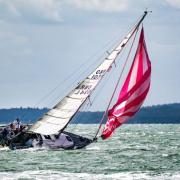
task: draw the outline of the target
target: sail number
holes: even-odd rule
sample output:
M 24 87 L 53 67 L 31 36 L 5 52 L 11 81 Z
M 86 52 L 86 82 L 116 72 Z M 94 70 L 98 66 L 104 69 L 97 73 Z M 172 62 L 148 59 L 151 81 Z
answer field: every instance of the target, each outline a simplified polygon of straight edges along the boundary
M 85 95 L 90 94 L 92 89 L 92 85 L 88 85 L 82 84 L 78 86 L 75 91 L 74 94 L 79 95 Z M 106 70 L 98 70 L 92 75 L 91 80 L 97 80 L 105 74 Z
M 95 74 L 93 76 L 92 74 L 91 80 L 97 80 L 105 74 L 106 70 L 97 70 Z
M 86 94 L 90 94 L 92 86 L 93 85 L 82 85 L 80 86 L 76 89 L 75 95 L 76 94 L 85 95 Z

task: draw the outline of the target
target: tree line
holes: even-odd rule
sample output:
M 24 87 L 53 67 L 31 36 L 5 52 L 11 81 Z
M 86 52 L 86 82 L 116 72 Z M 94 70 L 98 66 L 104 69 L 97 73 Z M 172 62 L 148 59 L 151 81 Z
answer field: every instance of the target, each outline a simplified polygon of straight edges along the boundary
M 159 123 L 163 124 L 168 123 L 175 123 L 179 124 L 180 122 L 180 103 L 175 103 L 173 104 L 156 105 L 154 106 L 142 107 L 140 111 L 132 118 L 128 121 L 128 123 L 133 124 L 143 123 L 144 124 L 150 124 Z M 23 123 L 33 123 L 45 113 L 50 109 L 46 108 L 33 108 L 27 107 L 29 108 L 25 108 L 19 107 L 21 108 L 0 109 L 0 124 L 6 124 L 11 122 L 18 117 L 19 118 L 20 118 Z M 96 111 L 98 112 L 80 112 L 76 114 L 76 115 L 71 122 L 71 123 L 75 123 L 92 124 L 99 123 L 102 117 L 104 112 Z M 107 118 L 108 117 L 106 117 L 105 122 Z

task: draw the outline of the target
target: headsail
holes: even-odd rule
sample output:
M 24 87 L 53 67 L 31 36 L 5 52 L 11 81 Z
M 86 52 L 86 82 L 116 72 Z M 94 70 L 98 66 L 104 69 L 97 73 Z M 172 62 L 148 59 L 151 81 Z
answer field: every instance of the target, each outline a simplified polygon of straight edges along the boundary
M 147 11 L 145 11 L 143 16 L 142 16 L 140 20 L 131 31 L 105 59 L 92 73 L 65 97 L 55 106 L 49 111 L 32 126 L 29 130 L 31 132 L 37 133 L 45 135 L 55 134 L 64 129 L 83 104 L 93 91 L 99 83 L 105 74 L 114 62 L 117 57 L 127 43 L 136 31 L 146 15 L 147 15 Z
M 101 136 L 104 140 L 111 136 L 115 129 L 128 120 L 139 110 L 149 90 L 150 85 L 151 69 L 151 64 L 147 51 L 144 36 L 144 32 L 143 28 L 142 28 L 140 36 L 139 43 L 134 60 L 124 84 L 119 94 L 119 97 L 116 103 L 113 107 L 113 108 L 108 111 L 108 119 L 104 129 Z

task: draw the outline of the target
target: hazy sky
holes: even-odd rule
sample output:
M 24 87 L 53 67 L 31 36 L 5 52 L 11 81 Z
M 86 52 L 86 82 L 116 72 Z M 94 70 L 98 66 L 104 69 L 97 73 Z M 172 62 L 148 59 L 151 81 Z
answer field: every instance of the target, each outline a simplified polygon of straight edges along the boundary
M 144 21 L 145 34 L 148 50 L 152 63 L 152 80 L 150 92 L 144 105 L 152 105 L 177 102 L 180 102 L 180 0 L 112 0 L 0 0 L 0 108 L 20 107 L 51 106 L 57 101 L 58 97 L 61 99 L 65 94 L 85 76 L 84 70 L 94 68 L 102 59 L 98 58 L 119 38 L 120 41 L 131 27 L 143 13 L 146 7 L 153 11 Z M 100 87 L 105 87 L 102 92 L 98 91 L 96 98 L 98 102 L 91 110 L 102 110 L 105 106 L 111 92 L 115 79 L 113 74 L 108 82 L 107 80 Z M 49 93 L 55 87 L 60 83 L 61 84 L 48 98 L 41 102 L 41 99 Z M 121 70 L 115 67 L 115 72 Z

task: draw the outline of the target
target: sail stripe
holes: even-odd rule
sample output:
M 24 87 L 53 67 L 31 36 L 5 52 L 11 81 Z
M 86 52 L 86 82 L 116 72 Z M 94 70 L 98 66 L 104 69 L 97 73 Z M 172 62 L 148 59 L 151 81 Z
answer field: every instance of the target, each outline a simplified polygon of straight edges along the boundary
M 140 61 L 138 61 L 136 60 L 133 66 L 134 67 L 130 74 L 130 78 L 131 77 L 129 81 L 128 79 L 128 87 L 127 91 L 128 91 L 134 86 L 137 81 L 137 73 L 138 75 L 137 71 L 140 69 L 138 69 L 139 67 Z
M 118 116 L 119 116 L 125 113 L 128 108 L 134 107 L 134 106 L 139 104 L 144 100 L 146 96 L 148 91 L 149 91 L 149 87 L 148 87 L 143 94 L 142 94 L 135 99 L 129 103 L 125 105 L 125 106 L 120 109 L 115 109 L 115 112 L 114 110 L 113 115 Z
M 144 93 L 129 104 L 124 107 L 120 113 L 116 112 L 113 113 L 114 116 L 119 116 L 123 115 L 131 108 L 132 108 L 131 111 L 132 113 L 132 109 L 137 108 L 135 109 L 139 109 L 135 106 L 137 106 L 142 102 L 143 102 L 146 96 L 149 89 L 147 89 Z
M 126 99 L 131 97 L 132 94 L 133 96 L 133 92 L 138 89 L 142 84 L 144 87 L 145 88 L 147 84 L 147 81 L 145 85 L 144 83 L 146 80 L 150 81 L 151 68 L 149 68 L 145 73 L 142 78 L 141 81 L 137 82 L 134 86 L 135 87 L 132 87 L 131 91 L 130 89 L 128 93 L 124 94 L 124 96 L 119 96 L 119 97 L 117 102 L 114 106 L 116 106 L 116 105 L 118 102 L 118 104 L 126 100 Z
M 124 111 L 118 112 L 114 112 L 113 115 L 117 117 L 125 115 L 127 113 L 131 112 L 135 112 L 136 113 L 139 108 L 138 109 L 139 106 L 144 100 L 146 96 L 148 90 L 147 89 L 146 93 L 145 93 L 140 97 L 139 97 L 134 101 L 130 104 L 129 104 L 122 109 Z
M 136 82 L 137 82 L 142 78 L 143 74 L 143 63 L 144 65 L 142 53 L 143 51 L 142 47 L 144 46 L 140 45 L 138 52 L 139 56 L 139 57 L 136 58 L 138 62 L 139 59 L 139 64 L 137 76 L 136 78 Z M 142 45 L 142 42 L 140 42 L 141 43 Z
M 125 110 L 127 111 L 120 115 L 123 116 L 130 116 L 131 118 L 132 114 L 133 116 L 135 112 L 136 113 L 139 109 L 139 104 L 135 106 L 134 106 L 129 109 Z
M 127 77 L 123 86 L 119 94 L 118 100 L 117 101 L 113 107 L 108 111 L 108 119 L 106 123 L 105 127 L 101 135 L 102 139 L 106 139 L 110 137 L 112 135 L 116 128 L 117 128 L 132 117 L 140 108 L 144 101 L 146 97 L 150 87 L 151 65 L 150 59 L 149 59 L 145 43 L 144 36 L 144 32 L 142 27 L 138 47 L 131 67 Z
M 119 109 L 126 105 L 126 104 L 130 102 L 136 98 L 136 94 L 139 93 L 139 95 L 145 91 L 149 85 L 150 77 L 150 70 L 148 70 L 144 75 L 144 77 L 125 95 L 121 98 L 121 96 L 120 96 L 118 101 L 109 112 L 112 113 L 112 111 L 118 107 L 119 107 Z
M 148 89 L 149 83 L 149 77 L 138 89 L 134 89 L 134 90 L 131 95 L 127 97 L 124 99 L 122 100 L 124 101 L 119 102 L 114 106 L 115 108 L 113 109 L 120 108 L 121 108 L 127 104 L 131 102 L 136 98 L 136 95 L 137 93 L 142 94 L 145 90 L 146 92 L 147 87 Z

